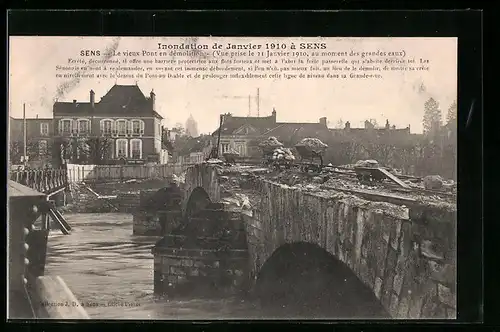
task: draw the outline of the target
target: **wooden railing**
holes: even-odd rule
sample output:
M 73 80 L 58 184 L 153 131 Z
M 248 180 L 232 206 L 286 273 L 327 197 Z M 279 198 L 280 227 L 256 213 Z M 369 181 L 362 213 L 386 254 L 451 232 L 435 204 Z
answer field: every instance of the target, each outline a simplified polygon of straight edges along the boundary
M 68 182 L 67 169 L 47 169 L 45 170 L 16 170 L 10 171 L 10 179 L 33 189 L 42 193 L 48 194 L 55 191 L 67 186 Z

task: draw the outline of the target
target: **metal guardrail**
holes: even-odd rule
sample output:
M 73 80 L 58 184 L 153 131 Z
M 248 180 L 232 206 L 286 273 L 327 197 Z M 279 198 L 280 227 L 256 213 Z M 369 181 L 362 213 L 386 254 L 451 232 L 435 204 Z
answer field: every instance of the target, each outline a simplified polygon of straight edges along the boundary
M 48 169 L 44 170 L 16 170 L 10 171 L 10 179 L 21 184 L 40 192 L 45 194 L 53 192 L 65 187 L 68 185 L 68 178 L 66 169 Z

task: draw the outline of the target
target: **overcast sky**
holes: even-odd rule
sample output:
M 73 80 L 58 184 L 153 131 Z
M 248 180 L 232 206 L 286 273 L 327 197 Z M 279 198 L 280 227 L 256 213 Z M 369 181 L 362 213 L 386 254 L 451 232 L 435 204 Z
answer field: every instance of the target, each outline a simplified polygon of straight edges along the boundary
M 387 119 L 398 127 L 406 127 L 409 123 L 413 132 L 422 132 L 423 103 L 432 96 L 440 103 L 444 118 L 449 105 L 457 98 L 457 38 L 374 38 L 366 39 L 332 38 L 326 39 L 308 38 L 308 42 L 328 42 L 328 51 L 405 51 L 408 57 L 430 59 L 430 70 L 384 74 L 384 79 L 376 80 L 333 79 L 285 80 L 211 80 L 199 81 L 176 79 L 163 79 L 139 80 L 137 84 L 146 96 L 153 88 L 157 97 L 157 111 L 166 118 L 163 125 L 172 126 L 179 122 L 184 123 L 191 113 L 195 119 L 201 133 L 211 132 L 218 126 L 218 114 L 228 112 L 241 116 L 248 115 L 248 98 L 225 99 L 221 96 L 242 96 L 255 95 L 260 88 L 260 116 L 269 115 L 274 107 L 277 112 L 278 121 L 297 122 L 316 122 L 325 115 L 334 127 L 339 119 L 351 122 L 351 127 L 361 127 L 364 120 L 374 118 L 381 125 Z M 81 49 L 98 49 L 102 52 L 108 47 L 115 47 L 117 52 L 129 51 L 156 50 L 158 42 L 169 44 L 181 43 L 185 38 L 150 38 L 128 37 L 117 38 L 89 37 L 10 37 L 10 73 L 9 88 L 11 116 L 22 117 L 22 104 L 26 103 L 27 117 L 52 117 L 52 108 L 55 97 L 60 101 L 89 101 L 89 90 L 94 89 L 97 101 L 115 84 L 136 84 L 136 79 L 83 79 L 79 81 L 55 78 L 55 65 L 66 65 L 68 58 L 78 58 Z M 279 38 L 266 39 L 260 38 L 237 39 L 231 38 L 199 38 L 198 44 L 218 42 L 256 43 L 279 42 Z M 253 99 L 251 107 L 252 116 L 257 114 L 256 103 Z M 304 42 L 299 38 L 288 38 L 285 42 Z

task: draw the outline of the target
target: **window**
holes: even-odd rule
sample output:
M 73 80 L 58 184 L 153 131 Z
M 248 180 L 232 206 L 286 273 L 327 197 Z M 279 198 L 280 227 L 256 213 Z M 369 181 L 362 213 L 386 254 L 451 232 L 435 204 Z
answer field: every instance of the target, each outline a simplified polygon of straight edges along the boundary
M 41 136 L 48 136 L 49 132 L 49 123 L 40 123 L 40 132 Z
M 85 135 L 90 133 L 90 120 L 88 119 L 82 119 L 78 120 L 78 133 L 81 134 Z
M 137 135 L 142 135 L 144 132 L 144 122 L 141 120 L 132 120 L 131 123 L 132 130 L 132 134 Z
M 59 130 L 60 134 L 65 135 L 67 135 L 71 133 L 72 129 L 72 120 L 70 119 L 61 119 L 59 123 Z
M 46 140 L 40 140 L 38 143 L 38 151 L 40 156 L 43 156 L 47 154 L 47 147 L 48 145 Z
M 100 125 L 101 135 L 110 135 L 112 132 L 113 125 L 113 121 L 109 119 L 105 119 L 100 121 Z
M 127 153 L 127 147 L 128 143 L 126 139 L 120 139 L 116 140 L 116 157 L 119 158 L 127 158 L 128 154 Z
M 236 150 L 239 154 L 241 156 L 245 155 L 244 154 L 244 148 L 243 144 L 237 144 L 236 146 Z
M 223 143 L 221 144 L 222 148 L 222 153 L 228 152 L 229 150 L 229 143 Z
M 117 120 L 116 123 L 117 127 L 117 131 L 118 135 L 126 135 L 127 133 L 127 121 L 125 120 Z
M 142 159 L 142 140 L 140 139 L 132 139 L 130 142 L 130 148 L 131 152 L 130 154 L 132 159 Z

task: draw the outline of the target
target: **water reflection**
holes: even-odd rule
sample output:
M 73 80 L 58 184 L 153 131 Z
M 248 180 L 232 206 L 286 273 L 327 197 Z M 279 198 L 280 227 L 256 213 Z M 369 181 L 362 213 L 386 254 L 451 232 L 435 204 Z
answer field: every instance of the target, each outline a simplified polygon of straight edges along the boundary
M 204 299 L 169 300 L 155 297 L 153 293 L 153 256 L 150 250 L 159 237 L 132 236 L 132 216 L 127 214 L 69 214 L 65 216 L 73 229 L 71 235 L 63 235 L 54 230 L 49 237 L 46 274 L 57 275 L 62 277 L 93 319 L 242 319 L 250 317 L 258 318 L 262 316 L 256 304 L 244 299 L 233 298 L 212 300 Z

